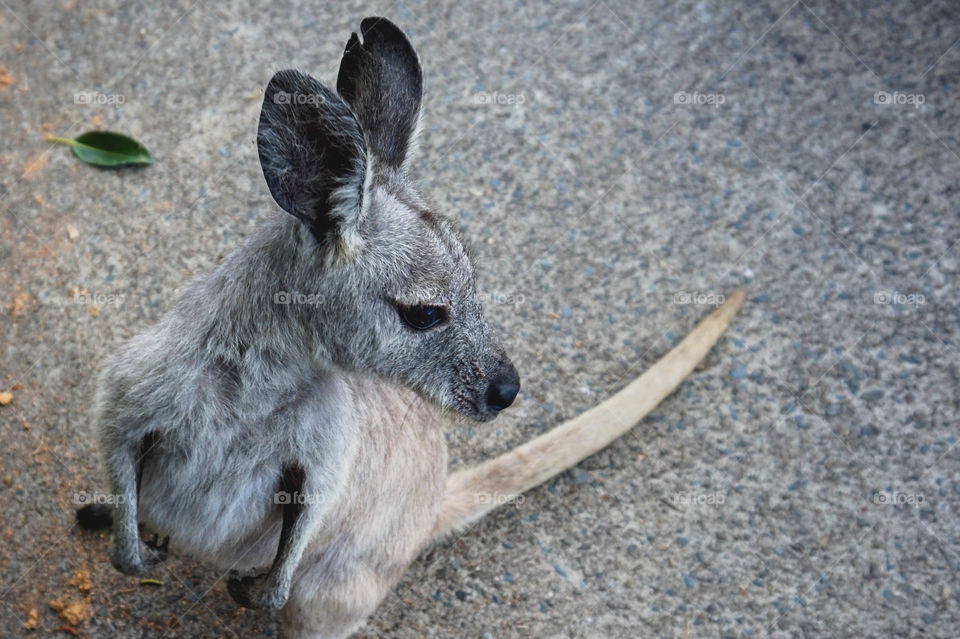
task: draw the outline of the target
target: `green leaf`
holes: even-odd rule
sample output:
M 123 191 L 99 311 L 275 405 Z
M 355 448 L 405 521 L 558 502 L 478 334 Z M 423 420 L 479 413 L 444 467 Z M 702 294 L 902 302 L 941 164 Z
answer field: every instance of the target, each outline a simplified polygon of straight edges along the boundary
M 136 140 L 122 134 L 104 131 L 92 131 L 83 134 L 72 140 L 58 137 L 46 137 L 47 141 L 70 145 L 74 155 L 82 161 L 89 164 L 102 167 L 118 167 L 136 165 L 152 165 L 153 160 L 148 150 Z

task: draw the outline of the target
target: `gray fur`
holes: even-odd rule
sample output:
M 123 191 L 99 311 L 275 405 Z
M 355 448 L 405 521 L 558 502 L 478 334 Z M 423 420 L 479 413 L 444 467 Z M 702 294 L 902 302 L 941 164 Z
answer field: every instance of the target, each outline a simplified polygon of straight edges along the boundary
M 128 342 L 104 364 L 94 408 L 110 480 L 116 495 L 112 562 L 125 573 L 142 574 L 149 566 L 138 533 L 138 520 L 170 539 L 173 547 L 221 567 L 255 574 L 231 578 L 229 592 L 244 605 L 283 608 L 282 623 L 289 637 L 340 637 L 352 631 L 375 608 L 430 537 L 444 493 L 446 450 L 436 408 L 483 421 L 498 414 L 487 398 L 492 380 L 517 375 L 483 318 L 470 256 L 450 222 L 430 210 L 406 176 L 393 151 L 409 152 L 415 130 L 406 119 L 392 132 L 382 118 L 357 117 L 353 106 L 303 73 L 287 71 L 275 75 L 266 92 L 258 137 L 261 162 L 270 191 L 286 213 L 275 214 L 212 272 L 195 280 L 157 324 Z M 396 306 L 432 305 L 446 308 L 449 319 L 439 327 L 417 332 L 401 320 Z M 358 77 L 340 76 L 367 100 L 379 93 L 363 90 L 374 70 L 414 64 L 405 77 L 421 77 L 415 55 L 364 66 Z M 300 510 L 276 504 L 275 495 L 291 467 L 302 469 L 306 504 Z M 280 90 L 316 96 L 316 100 L 275 101 Z M 381 148 L 369 153 L 370 140 L 391 140 L 388 162 Z M 395 39 L 394 25 L 380 20 L 375 34 Z M 367 35 L 369 50 L 388 57 L 395 47 L 378 47 Z M 397 77 L 376 87 L 396 86 Z

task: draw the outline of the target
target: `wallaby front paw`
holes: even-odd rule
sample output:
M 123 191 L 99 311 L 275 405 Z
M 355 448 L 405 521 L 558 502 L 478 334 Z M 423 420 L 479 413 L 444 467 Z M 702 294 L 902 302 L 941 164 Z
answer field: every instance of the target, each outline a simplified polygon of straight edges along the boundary
M 246 608 L 254 609 L 258 608 L 275 610 L 283 607 L 289 596 L 289 587 L 268 583 L 268 574 L 241 577 L 235 574 L 228 579 L 227 590 L 236 603 Z

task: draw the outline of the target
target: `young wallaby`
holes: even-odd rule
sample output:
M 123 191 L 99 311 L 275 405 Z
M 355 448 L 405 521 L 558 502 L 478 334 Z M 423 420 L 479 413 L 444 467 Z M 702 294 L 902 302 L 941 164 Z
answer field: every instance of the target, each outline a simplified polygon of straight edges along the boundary
M 342 638 L 361 625 L 429 541 L 471 523 L 504 499 L 527 490 L 603 447 L 638 422 L 688 375 L 726 327 L 743 299 L 736 293 L 655 367 L 605 403 L 525 445 L 476 468 L 447 475 L 447 452 L 441 424 L 444 411 L 484 422 L 512 404 L 519 391 L 519 375 L 484 320 L 469 253 L 451 223 L 428 206 L 408 179 L 406 168 L 419 124 L 422 78 L 418 56 L 400 29 L 383 18 L 366 18 L 347 43 L 334 92 L 306 74 L 291 70 L 278 72 L 266 87 L 257 140 L 262 171 L 274 200 L 285 211 L 269 220 L 212 272 L 193 281 L 161 322 L 127 342 L 106 364 L 99 383 L 94 413 L 114 497 L 112 563 L 126 574 L 144 574 L 155 555 L 144 550 L 137 524 L 171 540 L 174 548 L 234 572 L 227 587 L 242 606 L 278 609 L 285 637 Z

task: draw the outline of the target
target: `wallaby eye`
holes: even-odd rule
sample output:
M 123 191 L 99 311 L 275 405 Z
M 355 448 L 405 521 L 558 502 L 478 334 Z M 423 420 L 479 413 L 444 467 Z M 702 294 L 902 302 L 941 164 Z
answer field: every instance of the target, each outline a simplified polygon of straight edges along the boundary
M 403 306 L 401 305 L 397 307 L 402 320 L 413 329 L 422 331 L 433 327 L 445 321 L 446 317 L 446 311 L 444 307 L 427 305 Z

